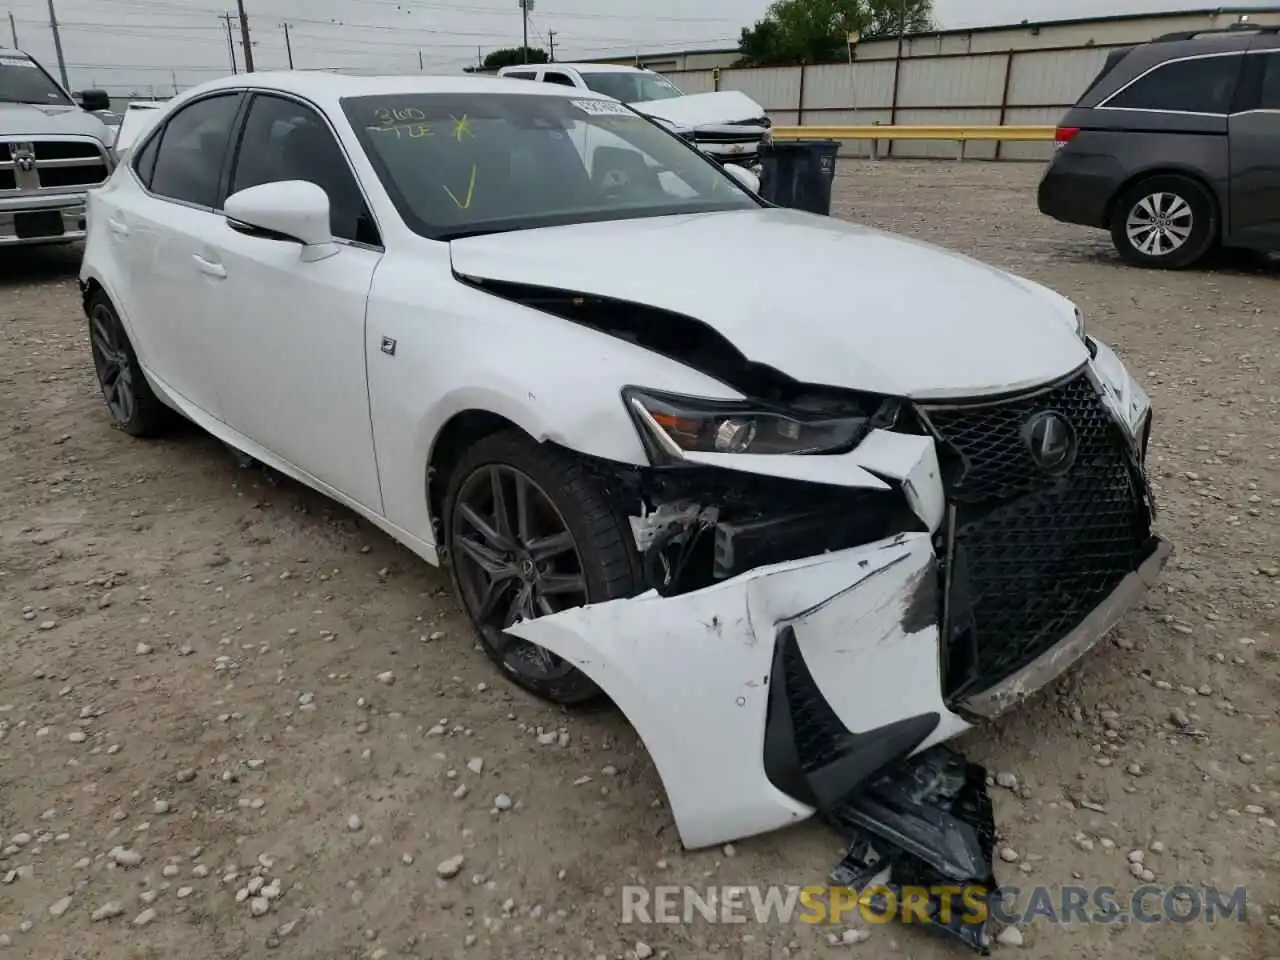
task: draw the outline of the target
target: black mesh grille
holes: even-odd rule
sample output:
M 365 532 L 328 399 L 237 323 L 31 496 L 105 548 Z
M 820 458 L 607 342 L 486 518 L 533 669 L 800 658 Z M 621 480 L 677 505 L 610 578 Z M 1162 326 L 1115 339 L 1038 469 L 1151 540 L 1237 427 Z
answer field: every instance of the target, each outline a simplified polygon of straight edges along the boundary
M 89 186 L 102 183 L 107 178 L 107 169 L 105 163 L 62 167 L 38 167 L 41 187 Z
M 818 689 L 795 641 L 783 644 L 782 655 L 783 683 L 791 713 L 796 751 L 802 770 L 808 773 L 822 767 L 836 759 L 841 743 L 849 736 L 849 732 L 843 725 Z
M 1140 561 L 1149 539 L 1149 517 L 1144 488 L 1124 438 L 1090 381 L 1083 375 L 1053 389 L 994 403 L 924 411 L 941 439 L 943 458 L 952 460 L 947 495 L 955 511 L 954 536 L 949 548 L 948 640 L 944 650 L 946 693 L 956 698 L 990 687 L 1048 650 L 1095 608 Z M 1022 431 L 1029 418 L 1042 411 L 1057 411 L 1073 426 L 1078 452 L 1066 473 L 1056 476 L 1044 472 L 1032 459 Z

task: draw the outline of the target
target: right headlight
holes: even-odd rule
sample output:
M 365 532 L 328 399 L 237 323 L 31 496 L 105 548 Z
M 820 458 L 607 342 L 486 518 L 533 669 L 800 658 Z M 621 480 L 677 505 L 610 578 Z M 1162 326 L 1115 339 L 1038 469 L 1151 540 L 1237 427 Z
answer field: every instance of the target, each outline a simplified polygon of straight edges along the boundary
M 627 387 L 623 392 L 623 399 L 652 457 L 658 460 L 682 460 L 687 453 L 704 453 L 786 455 L 842 453 L 850 449 L 871 429 L 872 417 L 863 415 L 836 416 L 770 409 L 760 404 L 687 397 Z

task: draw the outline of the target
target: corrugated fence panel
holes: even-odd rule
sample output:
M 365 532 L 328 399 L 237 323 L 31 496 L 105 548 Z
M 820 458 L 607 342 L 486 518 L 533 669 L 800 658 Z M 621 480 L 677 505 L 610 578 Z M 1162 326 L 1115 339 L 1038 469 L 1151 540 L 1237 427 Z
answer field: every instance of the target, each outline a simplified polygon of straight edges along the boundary
M 798 125 L 800 117 L 799 112 L 794 110 L 770 110 L 769 115 L 775 125 L 780 126 L 791 126 Z
M 927 58 L 905 61 L 901 65 L 898 105 L 902 107 L 999 106 L 1004 81 L 1005 55 L 991 55 L 961 58 L 931 59 Z
M 793 110 L 799 105 L 800 83 L 800 67 L 768 67 L 722 71 L 720 89 L 740 91 L 764 107 L 766 111 Z
M 999 123 L 999 107 L 972 109 L 939 108 L 931 109 L 898 109 L 896 123 L 900 125 L 940 125 L 947 124 L 992 125 Z M 954 159 L 959 156 L 960 144 L 954 141 L 896 141 L 888 152 L 890 156 L 906 158 L 939 158 Z M 995 156 L 995 142 L 976 141 L 965 144 L 965 158 L 990 159 Z
M 875 62 L 876 63 L 832 64 L 807 67 L 804 82 L 804 110 L 887 108 L 892 102 L 893 63 Z
M 712 70 L 699 70 L 695 71 L 672 71 L 662 74 L 686 94 L 690 95 L 713 92 L 715 88 Z
M 811 125 L 836 126 L 864 125 L 877 123 L 888 124 L 891 112 L 887 109 L 881 110 L 823 110 L 812 114 L 811 120 L 809 111 L 805 113 L 806 123 Z M 869 157 L 871 153 L 871 142 L 863 140 L 853 140 L 841 142 L 840 155 L 847 157 Z M 880 149 L 883 155 L 886 147 L 883 142 Z
M 1066 111 L 1067 107 L 1013 108 L 1006 110 L 1006 124 L 1023 125 L 1057 124 Z M 1001 159 L 1043 161 L 1052 157 L 1055 145 L 1051 142 L 1007 142 L 1001 145 Z
M 1067 105 L 1075 103 L 1102 68 L 1108 51 L 1100 49 L 1088 50 L 1023 52 L 1014 55 L 1010 77 L 1008 100 L 1009 105 L 1027 104 L 1040 106 L 1055 104 Z

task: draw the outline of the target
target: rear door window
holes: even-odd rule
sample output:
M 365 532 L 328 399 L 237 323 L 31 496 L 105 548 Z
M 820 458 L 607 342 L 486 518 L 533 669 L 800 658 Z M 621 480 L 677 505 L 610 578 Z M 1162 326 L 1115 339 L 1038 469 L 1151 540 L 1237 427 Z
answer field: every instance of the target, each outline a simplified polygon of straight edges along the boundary
M 150 190 L 159 196 L 211 208 L 216 204 L 223 165 L 241 98 L 239 91 L 204 98 L 182 108 L 169 119 L 160 135 L 158 151 L 151 174 Z
M 543 82 L 572 87 L 576 85 L 573 79 L 568 75 L 562 72 L 549 70 L 543 72 Z
M 1171 61 L 1157 67 L 1138 78 L 1101 104 L 1107 108 L 1224 115 L 1229 113 L 1244 55 L 1237 53 Z

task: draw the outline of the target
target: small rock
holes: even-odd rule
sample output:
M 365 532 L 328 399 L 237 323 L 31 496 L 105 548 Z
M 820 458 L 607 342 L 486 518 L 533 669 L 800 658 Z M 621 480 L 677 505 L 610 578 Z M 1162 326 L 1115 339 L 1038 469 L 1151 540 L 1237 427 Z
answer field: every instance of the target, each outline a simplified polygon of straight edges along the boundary
M 653 949 L 647 944 L 642 941 L 638 941 L 633 949 L 637 960 L 647 960 L 653 956 Z
M 1010 926 L 1003 929 L 996 938 L 996 942 L 1004 946 L 1019 947 L 1024 944 L 1024 937 L 1017 927 Z
M 50 906 L 49 913 L 53 918 L 60 918 L 65 914 L 72 904 L 72 897 L 68 896 L 60 899 Z
M 153 804 L 153 812 L 158 815 L 168 813 L 170 810 L 170 805 L 168 801 L 163 799 L 158 799 Z
M 253 917 L 260 917 L 266 915 L 270 909 L 270 901 L 265 897 L 254 897 L 249 902 L 250 908 L 250 912 Z
M 503 793 L 496 796 L 493 802 L 494 808 L 500 811 L 507 811 L 513 808 L 513 799 L 507 794 Z
M 124 911 L 120 903 L 112 901 L 102 905 L 91 913 L 90 918 L 92 922 L 97 922 L 114 918 L 121 915 Z
M 451 879 L 457 876 L 463 866 L 465 859 L 463 855 L 457 855 L 440 862 L 437 867 L 437 874 L 442 878 L 447 879 Z
M 472 758 L 467 761 L 467 768 L 474 774 L 478 774 L 482 773 L 484 766 L 484 762 L 482 758 L 475 757 L 477 758 Z
M 138 927 L 146 926 L 156 918 L 156 910 L 152 908 L 148 908 L 137 915 L 132 922 L 133 926 Z
M 116 847 L 110 853 L 111 858 L 116 864 L 126 867 L 133 867 L 137 866 L 141 863 L 143 858 L 141 854 L 135 851 L 121 847 Z
M 70 743 L 82 743 L 86 741 L 87 736 L 82 730 L 75 730 L 69 733 L 67 738 Z
M 1016 862 L 1019 858 L 1018 852 L 1009 846 L 1003 846 L 1000 850 L 1000 856 L 1003 861 L 1011 863 Z
M 180 783 L 188 783 L 194 780 L 196 776 L 196 770 L 189 768 L 184 768 L 186 769 L 179 770 L 175 776 L 175 780 Z
M 1138 849 L 1129 851 L 1127 858 L 1130 863 L 1141 864 L 1143 861 L 1145 856 L 1144 851 Z
M 176 897 L 179 899 L 186 899 L 194 892 L 194 888 L 187 886 L 177 888 Z
M 377 680 L 385 685 L 389 685 L 394 684 L 396 678 L 394 672 L 390 671 L 385 671 L 377 675 Z
M 999 772 L 996 776 L 995 781 L 1000 787 L 1011 790 L 1016 790 L 1018 786 L 1018 781 L 1016 775 L 1010 772 Z
M 1245 753 L 1239 753 L 1238 758 L 1239 762 L 1246 765 L 1252 765 L 1255 761 L 1255 757 L 1247 752 Z
M 135 651 L 135 655 L 147 655 L 153 652 L 153 646 L 141 641 L 136 644 Z
M 348 816 L 347 825 L 348 830 L 352 832 L 357 832 L 363 829 L 363 823 L 360 817 L 355 814 Z

